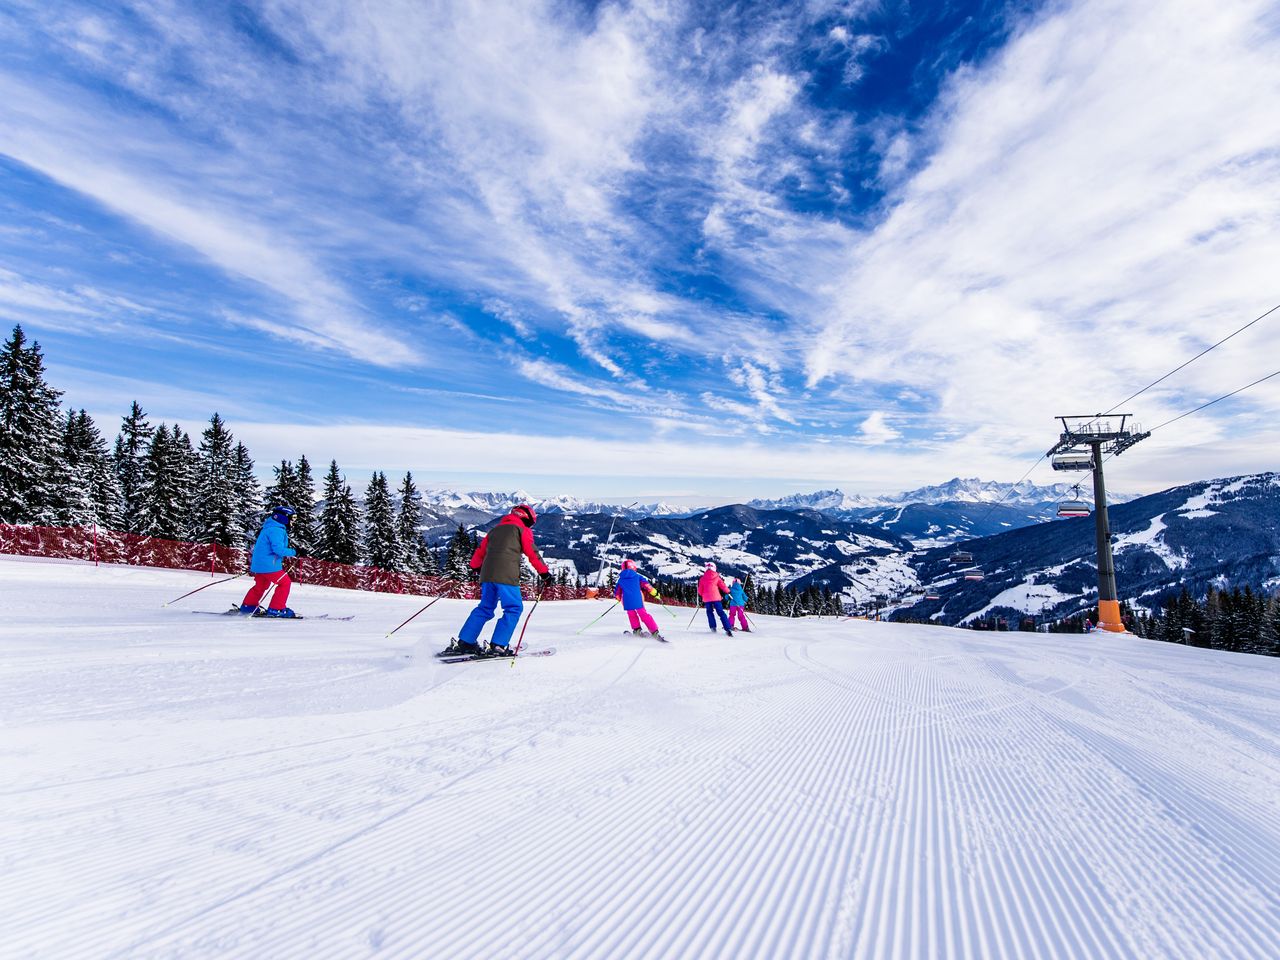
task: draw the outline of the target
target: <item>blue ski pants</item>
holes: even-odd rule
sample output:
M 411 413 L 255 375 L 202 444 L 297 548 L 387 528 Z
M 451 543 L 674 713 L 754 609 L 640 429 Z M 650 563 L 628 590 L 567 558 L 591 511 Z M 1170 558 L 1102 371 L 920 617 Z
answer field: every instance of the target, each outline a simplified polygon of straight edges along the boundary
M 716 614 L 726 632 L 731 632 L 731 625 L 725 612 L 723 602 L 721 601 L 703 601 L 706 612 L 709 625 L 712 631 L 716 631 Z
M 501 603 L 503 615 L 496 624 L 491 642 L 493 646 L 508 647 L 522 612 L 523 602 L 519 586 L 486 582 L 481 584 L 480 602 L 471 612 L 457 636 L 460 641 L 475 644 L 484 625 L 494 617 L 496 607 Z

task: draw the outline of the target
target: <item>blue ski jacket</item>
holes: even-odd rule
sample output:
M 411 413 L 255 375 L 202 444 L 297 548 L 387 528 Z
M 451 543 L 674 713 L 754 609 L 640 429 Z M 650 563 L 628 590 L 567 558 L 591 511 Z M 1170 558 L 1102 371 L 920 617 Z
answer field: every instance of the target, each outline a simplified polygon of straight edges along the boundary
M 730 606 L 746 607 L 747 599 L 742 583 L 734 583 L 730 589 Z
M 267 519 L 256 541 L 251 555 L 250 570 L 252 574 L 274 573 L 282 570 L 282 562 L 285 557 L 296 556 L 296 551 L 288 546 L 287 528 L 273 517 Z
M 636 571 L 629 569 L 625 569 L 620 572 L 617 581 L 614 595 L 621 598 L 624 610 L 630 611 L 644 608 L 644 591 L 652 589 L 648 580 Z

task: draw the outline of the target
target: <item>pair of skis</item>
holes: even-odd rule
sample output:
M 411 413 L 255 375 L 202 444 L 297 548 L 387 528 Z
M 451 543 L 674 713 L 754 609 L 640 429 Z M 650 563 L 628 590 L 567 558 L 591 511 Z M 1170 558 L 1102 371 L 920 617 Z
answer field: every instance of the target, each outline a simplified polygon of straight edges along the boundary
M 630 637 L 651 637 L 659 642 L 669 644 L 671 641 L 659 633 L 639 632 L 628 630 L 624 630 L 622 635 Z
M 475 654 L 463 653 L 450 653 L 443 651 L 435 656 L 437 662 L 449 664 L 487 661 L 498 662 L 513 662 L 518 659 L 552 656 L 557 652 L 554 647 L 532 650 L 524 650 L 517 654 L 506 656 L 490 656 L 483 652 Z
M 354 615 L 344 616 L 333 616 L 328 613 L 308 616 L 280 617 L 272 617 L 260 612 L 249 615 L 242 615 L 238 607 L 232 607 L 225 611 L 190 611 L 196 615 L 235 616 L 244 616 L 251 619 L 296 620 L 312 619 L 317 620 L 350 621 L 354 619 Z

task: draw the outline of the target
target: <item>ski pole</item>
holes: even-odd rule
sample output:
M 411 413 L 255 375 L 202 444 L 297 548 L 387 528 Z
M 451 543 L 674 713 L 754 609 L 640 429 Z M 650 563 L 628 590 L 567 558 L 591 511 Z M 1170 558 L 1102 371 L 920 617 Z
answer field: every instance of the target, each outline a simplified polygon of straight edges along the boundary
M 234 576 L 222 579 L 202 586 L 194 590 L 188 592 L 173 600 L 164 603 L 161 607 L 166 607 L 183 599 L 210 587 L 237 579 L 246 575 L 245 572 Z
M 273 594 L 280 581 L 287 573 L 282 569 L 276 579 L 272 581 L 271 585 L 260 600 L 259 605 L 260 608 L 267 603 Z
M 443 597 L 436 597 L 406 620 L 398 626 L 387 633 L 386 637 L 390 637 L 400 629 L 409 623 L 432 606 L 432 605 Z
M 657 601 L 662 608 L 670 615 L 675 619 L 679 619 L 674 612 L 667 606 L 662 598 L 658 596 Z
M 701 600 L 699 600 L 699 603 L 695 606 L 693 614 L 686 628 L 687 631 L 691 630 L 693 622 L 696 617 L 698 612 L 701 608 Z
M 513 657 L 512 666 L 514 666 L 514 656 L 518 656 L 528 624 L 536 610 L 542 598 L 543 589 L 540 588 L 534 604 L 528 616 L 526 617 L 517 642 Z
M 598 622 L 619 605 L 620 601 L 615 601 L 607 610 L 575 633 L 575 635 L 580 634 Z

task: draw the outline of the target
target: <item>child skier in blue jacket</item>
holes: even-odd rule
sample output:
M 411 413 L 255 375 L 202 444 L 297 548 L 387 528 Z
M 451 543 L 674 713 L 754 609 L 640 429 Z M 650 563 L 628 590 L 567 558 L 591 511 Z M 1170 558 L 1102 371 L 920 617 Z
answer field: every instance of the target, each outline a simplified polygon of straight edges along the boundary
M 296 551 L 288 545 L 288 527 L 296 511 L 287 505 L 275 507 L 260 531 L 251 555 L 250 570 L 255 582 L 243 599 L 240 613 L 293 619 L 296 615 L 287 605 L 291 584 L 288 574 L 283 571 L 283 559 L 297 555 Z M 260 612 L 258 606 L 263 596 L 271 586 L 275 587 L 268 610 Z
M 750 632 L 744 609 L 748 599 L 745 593 L 745 589 L 740 580 L 736 577 L 731 580 L 729 595 L 729 621 L 732 627 L 746 632 Z
M 632 631 L 640 634 L 642 622 L 654 639 L 663 639 L 653 618 L 645 609 L 644 600 L 644 592 L 655 598 L 660 596 L 647 579 L 638 573 L 635 562 L 629 558 L 623 561 L 614 594 L 622 602 L 623 608 L 627 613 Z

